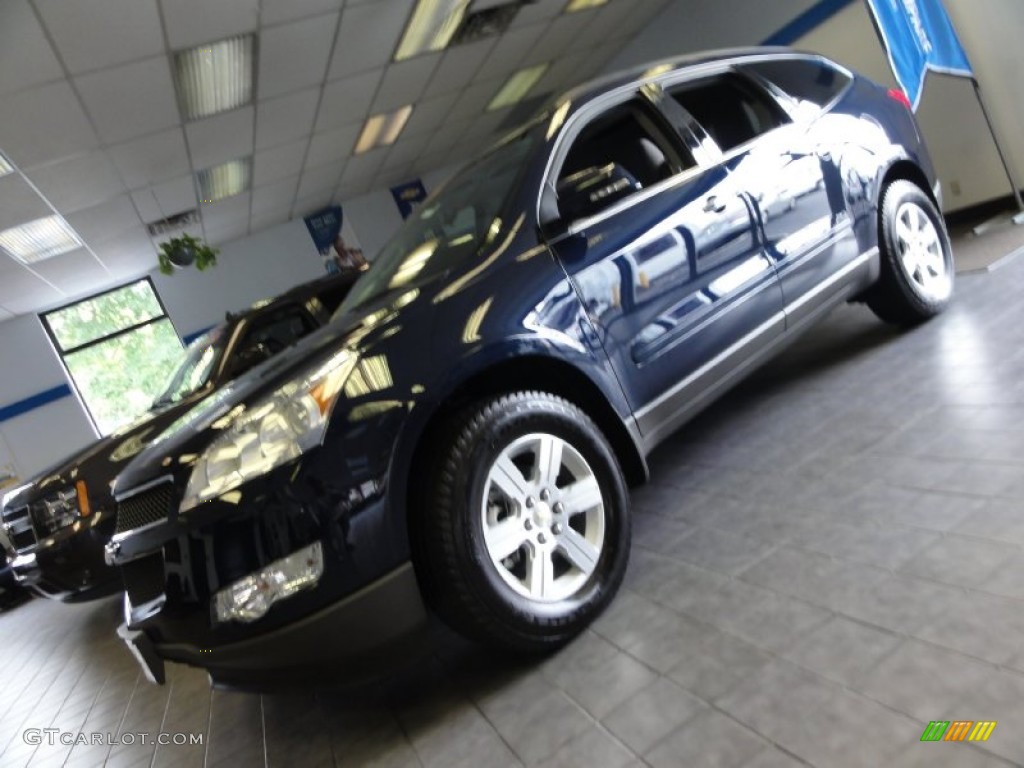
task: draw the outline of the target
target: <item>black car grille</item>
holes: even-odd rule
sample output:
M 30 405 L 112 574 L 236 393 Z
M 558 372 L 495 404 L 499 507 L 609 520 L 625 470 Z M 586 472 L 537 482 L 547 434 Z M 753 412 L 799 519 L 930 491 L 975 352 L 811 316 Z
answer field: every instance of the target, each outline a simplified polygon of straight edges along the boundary
M 118 505 L 116 533 L 130 531 L 167 518 L 170 513 L 174 499 L 173 484 L 166 483 L 133 496 Z
M 37 539 L 29 515 L 29 507 L 23 507 L 12 511 L 4 517 L 4 522 L 12 526 L 7 535 L 16 551 L 21 552 L 30 548 L 35 545 Z
M 164 565 L 162 555 L 158 553 L 121 565 L 121 571 L 124 584 L 130 603 L 134 606 L 140 605 L 164 594 L 165 580 Z

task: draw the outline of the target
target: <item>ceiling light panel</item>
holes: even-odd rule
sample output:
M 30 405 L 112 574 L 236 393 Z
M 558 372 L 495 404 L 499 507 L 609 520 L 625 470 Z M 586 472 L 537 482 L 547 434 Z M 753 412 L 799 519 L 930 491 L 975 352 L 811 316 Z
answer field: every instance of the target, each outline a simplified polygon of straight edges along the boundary
M 377 147 L 392 145 L 397 140 L 405 126 L 413 110 L 413 105 L 408 105 L 390 113 L 383 113 L 371 116 L 366 123 L 355 147 L 354 153 L 358 155 Z
M 394 59 L 399 61 L 429 52 L 442 50 L 447 47 L 458 30 L 470 4 L 470 0 L 419 0 L 404 33 Z
M 53 215 L 8 229 L 0 233 L 0 245 L 10 256 L 24 264 L 31 264 L 66 253 L 82 246 L 82 242 L 78 236 L 60 216 Z
M 251 179 L 251 157 L 235 160 L 202 170 L 196 174 L 199 186 L 201 203 L 207 204 L 242 193 L 249 188 Z
M 545 63 L 516 71 L 506 82 L 488 105 L 487 110 L 491 111 L 507 107 L 522 101 L 529 92 L 549 68 L 549 63 Z
M 193 120 L 233 109 L 251 103 L 253 90 L 253 53 L 254 43 L 252 34 L 231 38 L 179 52 L 174 55 L 174 76 L 180 107 L 185 120 Z
M 566 13 L 570 13 L 600 6 L 607 4 L 608 0 L 570 0 L 564 11 Z

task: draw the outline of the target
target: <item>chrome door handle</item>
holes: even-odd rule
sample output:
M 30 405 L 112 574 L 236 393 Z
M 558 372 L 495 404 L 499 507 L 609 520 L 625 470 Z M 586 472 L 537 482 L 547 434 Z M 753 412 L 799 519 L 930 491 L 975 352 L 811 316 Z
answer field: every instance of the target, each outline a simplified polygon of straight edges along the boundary
M 727 207 L 725 203 L 720 203 L 718 197 L 714 195 L 707 198 L 703 211 L 706 213 L 721 213 L 725 211 Z

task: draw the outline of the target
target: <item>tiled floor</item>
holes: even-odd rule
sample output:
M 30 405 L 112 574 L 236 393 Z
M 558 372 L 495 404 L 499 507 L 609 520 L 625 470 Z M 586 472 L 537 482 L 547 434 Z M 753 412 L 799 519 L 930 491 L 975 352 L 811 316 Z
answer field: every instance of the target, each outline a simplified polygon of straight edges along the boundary
M 117 601 L 74 607 L 35 601 L 0 617 L 0 765 L 16 765 L 445 766 L 561 765 L 566 766 L 1001 766 L 1024 761 L 1024 259 L 991 273 L 962 277 L 956 305 L 948 314 L 913 332 L 899 333 L 880 324 L 864 308 L 846 307 L 663 447 L 653 458 L 653 483 L 633 493 L 636 543 L 625 587 L 608 612 L 568 649 L 542 662 L 511 664 L 441 633 L 429 662 L 373 690 L 261 696 L 210 692 L 203 674 L 173 666 L 165 688 L 146 684 L 112 634 L 120 614 Z M 203 746 L 25 744 L 26 729 L 51 728 L 72 733 L 200 733 Z M 987 744 L 919 743 L 929 720 L 996 720 L 999 724 Z

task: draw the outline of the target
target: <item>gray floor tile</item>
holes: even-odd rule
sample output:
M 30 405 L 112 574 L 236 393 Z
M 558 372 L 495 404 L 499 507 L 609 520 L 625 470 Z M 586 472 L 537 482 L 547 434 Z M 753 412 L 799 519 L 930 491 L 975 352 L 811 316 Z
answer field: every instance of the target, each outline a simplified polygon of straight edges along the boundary
M 800 641 L 791 649 L 783 653 L 784 658 L 834 681 L 853 687 L 901 644 L 902 639 L 899 635 L 840 617 L 836 617 Z
M 766 750 L 768 743 L 740 724 L 716 711 L 707 710 L 676 731 L 645 755 L 645 760 L 655 768 L 687 768 L 698 765 L 714 768 L 740 768 Z
M 605 727 L 636 753 L 643 754 L 665 737 L 688 721 L 707 709 L 707 705 L 669 680 L 660 678 L 645 689 L 625 702 L 604 719 Z

